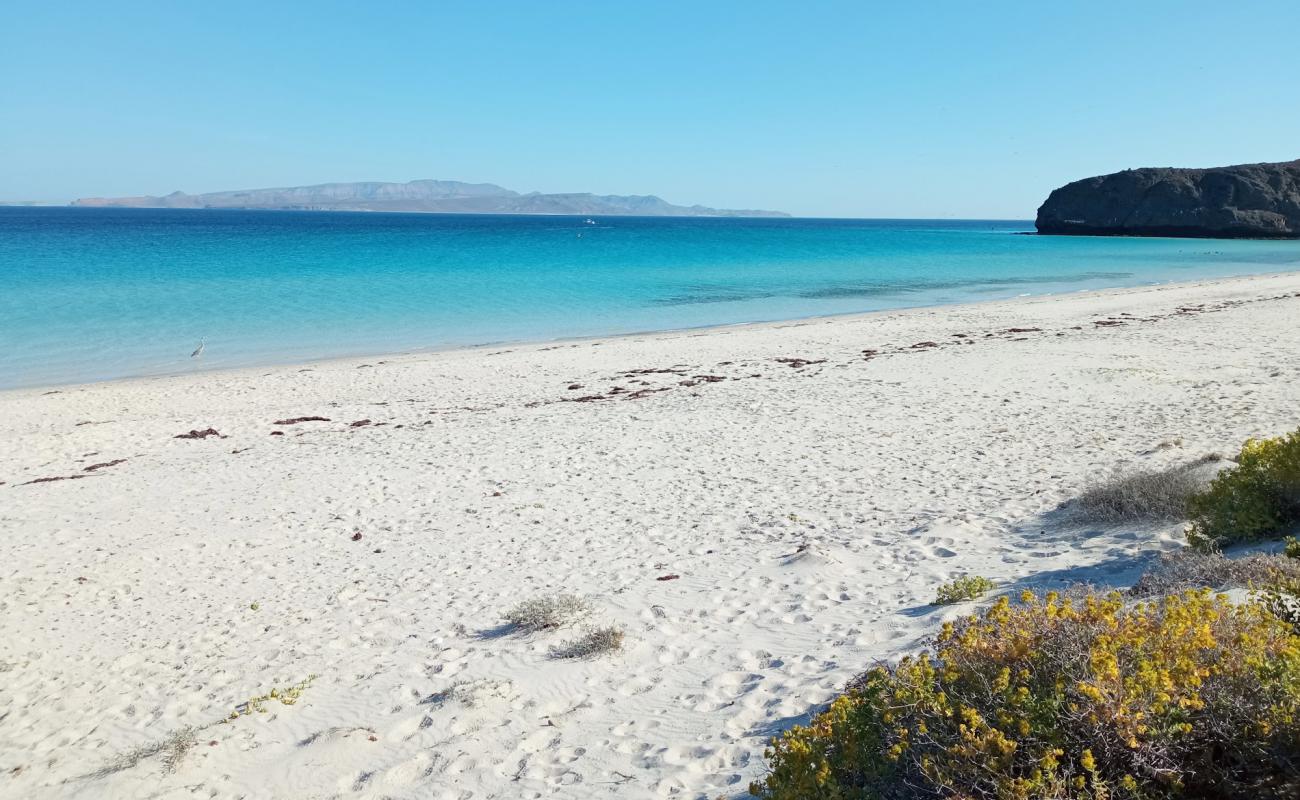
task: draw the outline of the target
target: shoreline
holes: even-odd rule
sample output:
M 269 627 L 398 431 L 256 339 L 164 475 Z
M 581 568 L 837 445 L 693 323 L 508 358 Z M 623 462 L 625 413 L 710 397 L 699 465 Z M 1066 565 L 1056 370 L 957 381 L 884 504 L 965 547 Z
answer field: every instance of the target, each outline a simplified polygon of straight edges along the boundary
M 72 381 L 0 388 L 0 397 L 10 393 L 36 392 L 42 394 L 75 390 L 102 385 L 153 381 L 198 376 L 227 374 L 234 376 L 255 371 L 262 372 L 334 365 L 345 365 L 377 360 L 390 361 L 458 353 L 472 353 L 495 348 L 509 348 L 514 351 L 637 338 L 689 335 L 712 331 L 759 329 L 834 320 L 847 320 L 950 308 L 977 307 L 990 304 L 1019 303 L 1095 295 L 1101 296 L 1183 286 L 1210 285 L 1300 274 L 1300 270 L 1281 271 L 1175 281 L 1163 281 L 1133 286 L 1124 286 L 1022 295 L 1016 297 L 908 306 L 886 309 L 825 314 L 765 321 L 711 324 L 679 328 L 651 329 L 640 331 L 547 339 L 501 340 L 474 344 L 390 351 L 289 361 L 272 360 L 245 365 L 131 375 L 95 381 Z
M 185 375 L 0 393 L 0 518 L 0 676 L 0 760 L 14 796 L 83 798 L 195 793 L 218 797 L 609 797 L 744 797 L 743 786 L 763 773 L 766 741 L 821 709 L 870 664 L 915 650 L 943 624 L 981 605 L 931 606 L 938 586 L 959 576 L 984 575 L 1010 596 L 1077 585 L 1126 586 L 1158 555 L 1186 546 L 1181 523 L 1081 527 L 1059 509 L 1093 482 L 1116 471 L 1164 469 L 1300 427 L 1300 271 L 740 326 Z M 556 629 L 525 633 L 505 623 L 517 603 L 563 593 L 586 598 L 591 615 Z M 584 659 L 563 656 L 591 625 L 621 630 L 622 650 Z M 234 714 L 254 698 L 265 713 Z

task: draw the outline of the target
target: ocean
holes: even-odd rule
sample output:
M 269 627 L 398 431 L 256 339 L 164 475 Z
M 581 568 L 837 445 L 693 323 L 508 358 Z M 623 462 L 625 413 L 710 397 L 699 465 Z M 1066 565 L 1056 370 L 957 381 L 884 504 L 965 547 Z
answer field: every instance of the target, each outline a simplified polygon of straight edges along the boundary
M 1026 236 L 1032 222 L 1009 221 L 575 217 L 0 207 L 0 388 L 37 386 L 348 356 L 764 321 L 1300 269 L 1300 242 Z M 203 341 L 202 358 L 189 355 Z

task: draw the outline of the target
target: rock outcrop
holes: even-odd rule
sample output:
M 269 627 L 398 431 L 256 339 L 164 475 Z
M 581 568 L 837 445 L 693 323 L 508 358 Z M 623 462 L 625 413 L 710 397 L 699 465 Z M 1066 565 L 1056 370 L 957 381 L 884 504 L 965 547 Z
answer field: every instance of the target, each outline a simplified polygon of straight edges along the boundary
M 1160 236 L 1218 238 L 1300 238 L 1300 160 L 1290 162 L 1253 164 L 1204 169 L 1156 168 L 1137 169 L 1076 181 L 1053 191 L 1038 211 L 1036 227 L 1043 234 Z

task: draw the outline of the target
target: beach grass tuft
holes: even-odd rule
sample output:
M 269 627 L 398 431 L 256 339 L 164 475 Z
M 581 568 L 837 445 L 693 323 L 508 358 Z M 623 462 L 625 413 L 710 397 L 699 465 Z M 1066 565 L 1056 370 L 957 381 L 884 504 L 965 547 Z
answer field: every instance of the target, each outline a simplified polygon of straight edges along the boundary
M 584 598 L 574 595 L 561 593 L 550 596 L 535 598 L 518 603 L 503 614 L 504 618 L 514 629 L 524 632 L 535 632 L 557 628 L 570 624 L 590 615 L 593 610 L 591 603 Z
M 163 771 L 170 774 L 176 771 L 186 756 L 197 743 L 197 733 L 199 729 L 193 726 L 186 726 L 173 731 L 165 738 L 156 742 L 140 746 L 120 754 L 107 764 L 85 777 L 93 779 L 100 779 L 135 767 L 145 760 L 159 756 Z
M 624 642 L 624 630 L 618 626 L 611 625 L 591 627 L 577 638 L 565 642 L 551 649 L 551 657 L 559 659 L 576 659 L 591 658 L 621 650 Z
M 1190 498 L 1204 487 L 1207 481 L 1202 466 L 1222 460 L 1218 455 L 1209 455 L 1195 461 L 1161 470 L 1120 472 L 1090 486 L 1075 501 L 1075 509 L 1086 521 L 1111 523 L 1149 521 L 1175 521 L 1187 518 Z

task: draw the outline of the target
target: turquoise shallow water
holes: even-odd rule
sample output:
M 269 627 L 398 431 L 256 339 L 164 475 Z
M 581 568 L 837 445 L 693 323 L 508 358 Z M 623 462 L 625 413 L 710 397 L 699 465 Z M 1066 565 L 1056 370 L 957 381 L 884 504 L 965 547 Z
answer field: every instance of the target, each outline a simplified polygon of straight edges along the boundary
M 405 350 L 750 322 L 1300 268 L 1300 242 L 1280 242 L 1023 236 L 1029 222 L 664 218 L 597 218 L 447 215 L 44 208 L 0 208 L 0 389 Z M 202 360 L 188 358 L 202 336 L 207 342 Z

